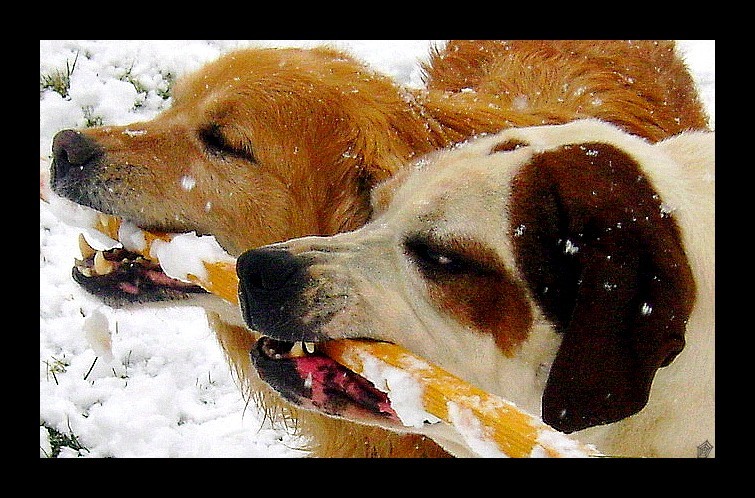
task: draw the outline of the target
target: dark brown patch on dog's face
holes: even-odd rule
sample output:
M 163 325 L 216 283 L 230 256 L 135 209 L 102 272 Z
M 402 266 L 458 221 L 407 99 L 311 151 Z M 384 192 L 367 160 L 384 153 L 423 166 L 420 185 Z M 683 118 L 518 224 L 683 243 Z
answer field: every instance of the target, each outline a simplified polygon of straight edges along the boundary
M 564 335 L 543 396 L 543 419 L 564 433 L 617 421 L 642 409 L 646 403 L 656 370 L 669 364 L 683 348 L 686 323 L 694 303 L 695 286 L 677 225 L 637 163 L 625 153 L 612 146 L 598 142 L 564 146 L 535 156 L 514 179 L 512 186 L 511 227 L 516 259 L 534 296 L 546 315 Z
M 518 345 L 525 340 L 533 320 L 532 311 L 523 286 L 514 280 L 493 252 L 478 242 L 471 240 L 441 240 L 430 235 L 409 237 L 404 244 L 405 252 L 421 274 L 427 286 L 430 299 L 441 309 L 463 324 L 492 335 L 498 347 L 507 355 L 512 355 Z

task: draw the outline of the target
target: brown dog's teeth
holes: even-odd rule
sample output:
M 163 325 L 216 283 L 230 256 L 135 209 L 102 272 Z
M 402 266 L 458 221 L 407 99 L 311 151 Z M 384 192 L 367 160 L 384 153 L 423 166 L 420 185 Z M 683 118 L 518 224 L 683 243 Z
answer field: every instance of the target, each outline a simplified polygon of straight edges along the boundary
M 74 259 L 75 268 L 84 276 L 87 277 L 91 277 L 92 275 L 92 271 L 90 267 L 88 267 L 85 261 L 77 259 Z
M 310 354 L 314 354 L 315 352 L 315 343 L 313 342 L 302 342 L 303 347 L 304 351 L 305 351 Z
M 96 228 L 103 233 L 114 239 L 118 239 L 118 232 L 120 224 L 120 219 L 116 217 L 102 213 L 98 213 L 98 224 Z
M 78 243 L 82 258 L 86 260 L 94 255 L 96 251 L 89 245 L 85 238 L 83 234 L 79 234 Z
M 115 267 L 114 263 L 105 259 L 103 252 L 97 251 L 94 256 L 94 264 L 93 268 L 96 275 L 106 275 L 112 272 Z

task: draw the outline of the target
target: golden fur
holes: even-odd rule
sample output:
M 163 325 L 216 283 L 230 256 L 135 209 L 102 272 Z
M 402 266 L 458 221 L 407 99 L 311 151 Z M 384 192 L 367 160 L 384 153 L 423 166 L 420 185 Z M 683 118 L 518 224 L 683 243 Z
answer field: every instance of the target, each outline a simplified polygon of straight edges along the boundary
M 144 229 L 175 232 L 192 231 L 213 235 L 229 253 L 236 256 L 250 248 L 306 235 L 329 235 L 359 228 L 371 215 L 370 188 L 393 175 L 416 156 L 463 141 L 472 136 L 512 127 L 565 123 L 582 117 L 598 117 L 654 142 L 690 129 L 704 129 L 708 124 L 693 83 L 672 42 L 570 41 L 454 41 L 433 52 L 425 67 L 427 88 L 419 90 L 402 88 L 386 77 L 374 73 L 350 56 L 330 49 L 252 49 L 229 53 L 181 81 L 175 88 L 173 105 L 151 121 L 121 127 L 110 126 L 81 130 L 89 144 L 75 150 L 96 148 L 103 155 L 89 174 L 87 191 L 67 196 L 97 209 L 124 217 Z M 261 398 L 263 406 L 288 420 L 310 439 L 314 456 L 442 456 L 446 452 L 421 436 L 401 436 L 293 409 L 263 387 L 250 365 L 248 353 L 256 337 L 241 326 L 238 311 L 225 309 L 223 318 L 211 311 L 211 322 L 220 343 L 246 392 Z M 181 179 L 188 174 L 196 181 L 190 192 L 183 188 Z M 61 140 L 56 154 L 71 153 L 74 147 Z

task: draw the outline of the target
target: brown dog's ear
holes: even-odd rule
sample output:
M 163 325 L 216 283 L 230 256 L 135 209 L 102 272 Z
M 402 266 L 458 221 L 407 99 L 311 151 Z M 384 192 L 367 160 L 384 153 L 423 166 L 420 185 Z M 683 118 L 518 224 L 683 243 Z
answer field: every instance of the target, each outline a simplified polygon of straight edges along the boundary
M 645 406 L 656 370 L 669 364 L 683 348 L 686 323 L 694 302 L 695 286 L 677 225 L 637 163 L 629 155 L 613 146 L 599 142 L 564 146 L 536 155 L 516 176 L 512 185 L 511 228 L 517 262 L 538 304 L 563 335 L 562 343 L 551 369 L 543 397 L 543 421 L 566 433 L 596 425 L 614 422 L 637 412 Z

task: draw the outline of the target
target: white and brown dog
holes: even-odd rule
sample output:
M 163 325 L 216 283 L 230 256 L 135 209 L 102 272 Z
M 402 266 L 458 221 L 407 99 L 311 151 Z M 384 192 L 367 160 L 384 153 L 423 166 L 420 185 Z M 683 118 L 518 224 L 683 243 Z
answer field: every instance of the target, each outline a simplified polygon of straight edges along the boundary
M 594 119 L 562 125 L 512 129 L 428 156 L 379 187 L 373 195 L 375 218 L 360 230 L 329 237 L 307 237 L 246 252 L 238 260 L 242 309 L 249 326 L 264 334 L 251 355 L 260 376 L 293 403 L 342 418 L 407 431 L 382 408 L 385 399 L 365 381 L 320 353 L 290 353 L 294 343 L 362 337 L 399 344 L 480 388 L 510 400 L 556 428 L 610 455 L 695 457 L 700 444 L 715 446 L 714 287 L 714 133 L 689 132 L 653 145 Z M 446 437 L 428 426 L 427 433 L 443 444 Z

